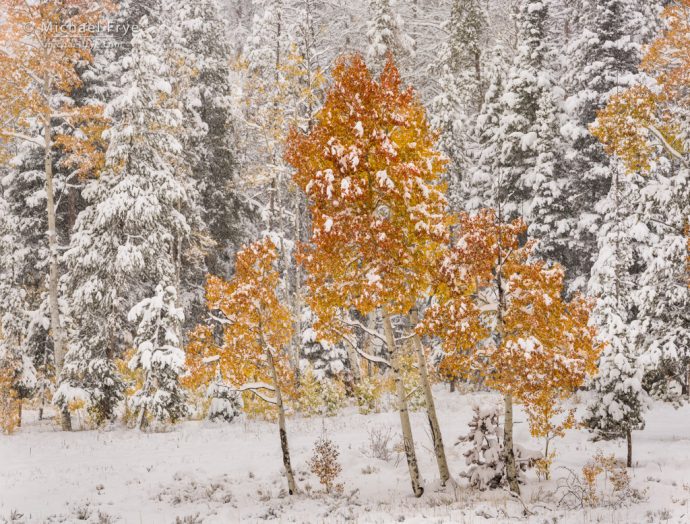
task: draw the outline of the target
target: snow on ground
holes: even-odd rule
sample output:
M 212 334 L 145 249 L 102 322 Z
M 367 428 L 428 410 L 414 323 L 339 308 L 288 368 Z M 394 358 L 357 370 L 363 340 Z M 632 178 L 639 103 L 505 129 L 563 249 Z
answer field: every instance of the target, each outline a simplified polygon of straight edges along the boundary
M 144 524 L 253 522 L 271 520 L 282 522 L 447 522 L 622 523 L 690 522 L 690 405 L 676 409 L 657 403 L 649 416 L 646 430 L 634 433 L 635 466 L 632 471 L 633 487 L 647 491 L 645 501 L 614 510 L 609 508 L 572 511 L 557 508 L 554 491 L 567 466 L 578 471 L 598 449 L 624 459 L 625 449 L 623 442 L 591 443 L 586 431 L 574 430 L 555 444 L 558 453 L 551 482 L 539 482 L 531 470 L 522 497 L 534 515 L 524 516 L 522 505 L 503 491 L 479 493 L 468 489 L 458 474 L 465 468 L 461 446 L 453 446 L 458 436 L 466 432 L 474 404 L 499 401 L 493 394 L 452 394 L 438 389 L 437 403 L 452 473 L 460 481 L 457 489 L 434 490 L 437 472 L 424 413 L 413 413 L 417 450 L 427 489 L 421 500 L 412 496 L 404 457 L 395 454 L 389 462 L 370 457 L 369 432 L 391 429 L 393 443 L 399 440 L 396 412 L 363 416 L 350 409 L 336 418 L 288 419 L 290 447 L 302 495 L 285 496 L 285 480 L 282 475 L 277 427 L 269 422 L 244 421 L 224 426 L 195 421 L 178 425 L 169 432 L 148 434 L 115 426 L 107 430 L 66 433 L 58 431 L 51 421 L 37 422 L 31 411 L 23 428 L 10 437 L 0 437 L 0 521 L 36 523 L 118 522 Z M 315 441 L 324 429 L 340 447 L 345 491 L 342 496 L 326 496 L 306 465 Z M 532 441 L 522 415 L 518 411 L 517 442 L 539 449 L 539 443 Z

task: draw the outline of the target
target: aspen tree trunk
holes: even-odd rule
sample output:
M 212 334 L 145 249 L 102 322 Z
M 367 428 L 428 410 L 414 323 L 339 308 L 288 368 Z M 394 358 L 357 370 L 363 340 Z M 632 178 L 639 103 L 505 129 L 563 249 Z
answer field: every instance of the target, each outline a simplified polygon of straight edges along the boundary
M 417 355 L 422 387 L 424 391 L 427 413 L 440 477 L 442 486 L 445 486 L 450 478 L 450 475 L 441 432 L 432 391 L 428 376 L 428 370 L 426 358 L 420 336 L 414 335 L 413 340 Z M 419 321 L 417 306 L 410 311 L 410 321 L 413 330 Z
M 364 338 L 364 349 L 365 353 L 369 354 L 373 354 L 372 337 L 367 333 L 365 333 Z M 375 330 L 376 326 L 376 311 L 367 314 L 366 325 L 369 330 Z M 367 360 L 367 375 L 370 379 L 373 375 L 373 369 L 374 367 L 371 361 Z
M 299 366 L 301 350 L 301 337 L 302 333 L 301 324 L 302 307 L 301 300 L 301 272 L 299 264 L 295 264 L 295 283 L 294 306 L 294 331 L 292 343 L 292 355 L 295 380 L 299 382 L 300 374 Z M 299 199 L 297 199 L 295 210 L 295 242 L 301 242 L 301 227 L 300 206 Z
M 22 405 L 23 401 L 20 397 L 17 402 L 18 406 L 18 418 L 17 427 L 21 427 L 22 425 Z
M 292 469 L 287 436 L 285 420 L 285 414 L 281 391 L 277 373 L 272 352 L 266 348 L 267 359 L 275 389 L 276 404 L 278 411 L 278 421 L 283 463 L 285 468 L 288 485 L 288 491 L 291 496 L 297 493 L 296 483 Z
M 630 428 L 629 427 L 626 431 L 627 451 L 627 459 L 626 464 L 628 468 L 632 468 L 632 432 Z
M 517 469 L 515 459 L 513 436 L 513 403 L 511 395 L 504 395 L 505 416 L 504 427 L 504 453 L 505 457 L 506 477 L 510 488 L 515 494 L 520 494 L 520 490 L 517 475 Z
M 398 400 L 397 404 L 401 422 L 404 446 L 413 492 L 416 497 L 422 497 L 424 490 L 422 486 L 411 427 L 407 402 L 403 381 L 401 376 L 399 359 L 395 347 L 395 343 L 392 325 L 390 315 L 384 307 L 382 312 L 384 332 L 387 343 L 390 363 L 394 378 Z
M 59 286 L 58 247 L 56 224 L 56 212 L 54 199 L 53 172 L 51 153 L 52 149 L 51 118 L 50 107 L 43 116 L 44 132 L 44 166 L 45 166 L 48 225 L 49 263 L 49 298 L 51 333 L 53 340 L 56 378 L 59 382 L 65 356 L 65 339 L 60 317 L 58 296 Z M 61 425 L 63 430 L 71 431 L 70 411 L 66 408 L 61 411 Z M 46 74 L 44 81 L 44 94 L 47 98 L 51 88 L 49 77 Z

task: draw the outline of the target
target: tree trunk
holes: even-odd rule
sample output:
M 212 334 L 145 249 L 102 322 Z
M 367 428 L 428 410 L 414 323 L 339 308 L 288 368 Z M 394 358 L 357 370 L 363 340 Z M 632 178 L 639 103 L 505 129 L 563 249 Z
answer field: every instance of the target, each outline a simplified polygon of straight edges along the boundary
M 267 359 L 269 366 L 275 389 L 276 405 L 278 412 L 278 421 L 283 463 L 285 468 L 288 485 L 288 491 L 291 496 L 297 493 L 297 488 L 292 469 L 287 436 L 285 420 L 285 414 L 281 391 L 277 373 L 275 366 L 273 355 L 269 349 L 266 349 Z
M 450 475 L 441 432 L 432 391 L 428 376 L 428 371 L 426 358 L 422 342 L 419 336 L 415 335 L 413 340 L 417 355 L 422 388 L 424 392 L 428 418 L 438 467 L 442 486 L 445 486 L 450 478 Z M 414 329 L 419 320 L 416 306 L 410 313 L 410 320 L 412 329 Z
M 424 491 L 422 486 L 411 427 L 405 391 L 400 370 L 399 360 L 395 347 L 395 343 L 392 325 L 390 316 L 384 307 L 383 312 L 383 324 L 385 336 L 387 343 L 390 363 L 396 387 L 398 409 L 400 417 L 404 446 L 413 492 L 416 497 L 421 497 Z
M 517 470 L 515 458 L 513 439 L 513 404 L 511 395 L 504 395 L 505 416 L 504 427 L 504 458 L 506 470 L 506 477 L 510 488 L 515 494 L 520 494 L 520 490 L 517 477 Z
M 19 398 L 17 403 L 18 405 L 18 420 L 17 427 L 21 427 L 22 423 L 22 404 L 23 402 L 21 398 Z
M 51 332 L 54 348 L 54 352 L 56 379 L 58 383 L 63 366 L 65 354 L 65 342 L 60 316 L 58 295 L 59 289 L 59 269 L 58 246 L 56 224 L 56 213 L 54 197 L 52 157 L 51 115 L 49 109 L 44 116 L 44 167 L 45 165 L 48 229 L 49 259 L 49 299 Z M 70 412 L 65 407 L 62 411 L 62 429 L 67 431 L 71 430 Z M 47 75 L 44 81 L 44 93 L 47 97 L 50 92 L 50 81 Z
M 454 393 L 456 390 L 456 381 L 455 379 L 451 379 L 449 383 L 449 389 L 450 393 Z
M 632 434 L 631 429 L 628 428 L 626 432 L 627 448 L 627 459 L 626 464 L 628 468 L 632 468 Z
M 369 354 L 373 354 L 373 350 L 372 337 L 368 333 L 364 333 L 364 349 L 365 353 Z M 376 311 L 367 314 L 366 325 L 368 329 L 374 331 L 376 328 Z M 367 360 L 367 375 L 370 379 L 373 375 L 374 365 L 371 361 Z

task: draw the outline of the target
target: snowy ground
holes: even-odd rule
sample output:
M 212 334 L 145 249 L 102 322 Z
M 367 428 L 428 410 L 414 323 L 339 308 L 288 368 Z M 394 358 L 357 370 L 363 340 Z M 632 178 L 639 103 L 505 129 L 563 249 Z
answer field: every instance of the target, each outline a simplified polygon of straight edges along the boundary
M 421 500 L 412 497 L 404 458 L 396 455 L 388 462 L 369 457 L 369 431 L 391 428 L 393 442 L 398 440 L 396 413 L 362 416 L 350 410 L 335 418 L 288 419 L 291 452 L 302 494 L 291 497 L 285 495 L 276 427 L 271 423 L 251 421 L 222 426 L 189 421 L 167 433 L 145 434 L 117 427 L 108 430 L 59 433 L 50 421 L 34 422 L 35 413 L 28 412 L 26 425 L 13 436 L 0 438 L 0 522 L 117 522 L 149 524 L 255 522 L 265 520 L 284 522 L 447 522 L 622 523 L 690 522 L 690 405 L 677 410 L 658 403 L 649 415 L 647 429 L 635 433 L 635 466 L 632 472 L 634 488 L 647 491 L 644 501 L 614 510 L 609 508 L 572 511 L 556 508 L 555 487 L 565 472 L 561 465 L 578 470 L 598 449 L 624 457 L 623 443 L 590 443 L 586 431 L 575 430 L 556 443 L 557 455 L 553 481 L 539 482 L 533 472 L 528 472 L 528 484 L 523 487 L 523 499 L 533 514 L 525 518 L 521 504 L 504 492 L 478 492 L 468 489 L 463 479 L 455 490 L 434 491 L 437 474 L 424 414 L 413 414 L 418 453 L 427 489 Z M 438 407 L 452 471 L 456 478 L 465 465 L 460 446 L 453 446 L 459 434 L 465 433 L 473 404 L 498 401 L 490 394 L 460 395 L 438 390 Z M 340 448 L 343 468 L 344 496 L 325 496 L 306 466 L 314 441 L 324 428 Z M 529 437 L 525 423 L 517 426 L 517 442 L 540 448 Z

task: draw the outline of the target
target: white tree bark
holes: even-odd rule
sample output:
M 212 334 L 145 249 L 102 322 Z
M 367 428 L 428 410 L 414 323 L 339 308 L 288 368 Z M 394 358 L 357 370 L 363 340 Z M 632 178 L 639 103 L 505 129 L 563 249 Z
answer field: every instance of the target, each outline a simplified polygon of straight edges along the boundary
M 59 291 L 59 262 L 58 243 L 56 225 L 56 212 L 54 196 L 52 156 L 52 130 L 51 125 L 52 115 L 48 107 L 43 117 L 44 133 L 44 160 L 48 226 L 49 264 L 49 284 L 48 288 L 50 313 L 51 335 L 53 341 L 56 378 L 59 379 L 63 367 L 66 350 L 65 345 L 65 337 L 60 316 L 58 295 Z M 61 415 L 61 421 L 62 429 L 67 431 L 71 430 L 71 423 L 69 411 L 64 409 Z M 51 86 L 49 78 L 47 74 L 44 80 L 44 96 L 48 98 Z
M 266 355 L 275 389 L 275 394 L 276 406 L 278 410 L 278 421 L 283 463 L 285 468 L 289 495 L 297 494 L 297 489 L 293 471 L 292 469 L 285 422 L 285 413 L 280 386 L 274 360 L 273 354 L 270 349 L 266 348 Z
M 408 406 L 400 368 L 399 354 L 396 350 L 394 335 L 390 315 L 384 307 L 382 312 L 384 332 L 387 343 L 391 367 L 395 383 L 397 396 L 397 404 L 400 418 L 403 437 L 403 442 L 410 476 L 413 492 L 416 497 L 421 497 L 424 492 L 421 481 L 409 415 Z
M 442 484 L 444 487 L 450 478 L 449 468 L 447 461 L 441 432 L 432 391 L 428 376 L 428 368 L 423 346 L 419 335 L 414 335 L 413 340 L 418 360 L 421 382 L 424 393 L 427 412 L 440 478 Z M 419 320 L 416 306 L 410 313 L 410 319 L 412 330 L 416 326 Z
M 506 471 L 506 477 L 511 491 L 519 495 L 520 491 L 517 475 L 517 469 L 515 459 L 513 436 L 513 403 L 511 395 L 504 395 L 505 418 L 504 423 L 504 456 Z

